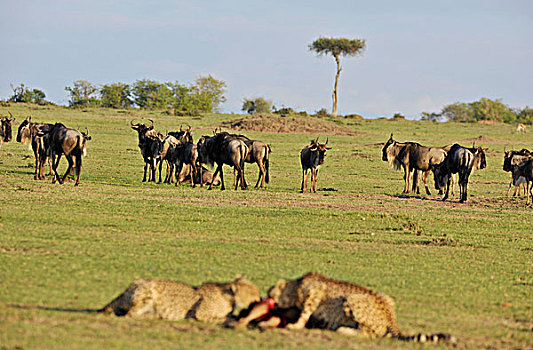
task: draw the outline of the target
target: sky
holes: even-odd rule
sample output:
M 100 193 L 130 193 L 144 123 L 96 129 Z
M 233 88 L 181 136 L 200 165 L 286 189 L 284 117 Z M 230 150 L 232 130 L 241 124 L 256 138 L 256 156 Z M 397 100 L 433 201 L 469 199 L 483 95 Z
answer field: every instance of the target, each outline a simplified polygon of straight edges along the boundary
M 513 108 L 533 107 L 533 1 L 527 0 L 416 0 L 377 0 L 369 1 L 347 0 L 326 1 L 304 0 L 223 0 L 149 0 L 83 0 L 0 0 L 0 99 L 12 97 L 11 85 L 42 89 L 50 101 L 60 104 L 69 104 L 65 87 L 77 80 L 86 80 L 96 85 L 122 82 L 131 84 L 141 79 L 189 84 L 201 76 L 210 75 L 227 83 L 226 100 L 220 107 L 222 112 L 241 113 L 244 98 L 265 97 L 277 107 L 290 107 L 312 113 L 323 108 L 331 111 L 333 86 L 336 67 L 332 56 L 316 56 L 307 46 L 319 37 L 366 39 L 366 48 L 361 56 L 341 58 L 342 68 L 339 85 L 339 114 L 359 114 L 368 118 L 389 117 L 396 113 L 417 119 L 422 112 L 440 112 L 445 105 L 457 102 L 471 102 L 484 97 L 499 100 Z

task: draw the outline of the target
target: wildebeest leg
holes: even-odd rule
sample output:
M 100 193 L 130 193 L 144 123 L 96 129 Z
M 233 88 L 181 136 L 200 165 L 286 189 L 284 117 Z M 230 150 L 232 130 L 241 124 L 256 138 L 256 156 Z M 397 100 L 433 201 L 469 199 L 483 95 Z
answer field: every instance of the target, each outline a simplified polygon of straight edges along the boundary
M 312 183 L 312 192 L 315 193 L 316 193 L 317 187 L 318 176 L 319 170 L 318 168 L 313 168 L 315 169 L 312 169 L 311 179 Z
M 78 186 L 79 184 L 80 177 L 82 165 L 82 158 L 81 154 L 75 158 L 76 162 L 75 169 L 76 167 L 76 174 L 77 178 L 75 184 L 75 186 Z
M 448 178 L 448 180 L 446 186 L 446 192 L 443 198 L 442 197 L 442 201 L 444 201 L 448 198 L 449 194 L 450 184 L 451 178 L 451 174 Z
M 420 171 L 417 169 L 413 169 L 413 173 L 412 188 L 413 193 L 420 194 L 419 188 L 419 184 L 420 176 L 419 177 Z
M 35 169 L 34 180 L 38 180 L 36 179 L 40 178 L 40 174 L 38 171 L 39 168 L 40 170 L 40 158 L 38 153 L 35 149 L 34 151 L 35 161 Z
M 63 177 L 60 181 L 60 184 L 63 184 L 67 176 L 69 176 L 74 162 L 73 163 L 72 155 L 68 154 L 65 154 L 65 158 L 66 158 L 68 162 L 68 166 L 66 171 Z
M 223 177 L 222 164 L 218 164 L 220 165 L 217 165 L 217 169 L 216 169 L 214 174 L 213 175 L 212 180 L 208 188 L 208 190 L 212 190 L 214 180 L 215 180 L 217 174 L 220 173 L 221 183 L 221 190 L 225 190 L 224 182 Z
M 144 173 L 142 182 L 146 182 L 147 171 L 148 165 L 149 160 L 148 159 L 144 159 L 145 163 L 144 164 Z
M 241 183 L 241 190 L 245 190 L 247 189 L 247 185 L 245 179 L 244 164 L 244 160 L 241 164 L 240 168 L 239 166 L 239 171 Z
M 159 176 L 158 183 L 161 183 L 162 181 L 162 177 L 161 175 L 162 171 L 162 167 L 163 163 L 161 159 L 157 160 L 156 158 L 156 167 L 158 162 L 159 164 L 158 168 L 159 172 Z
M 530 204 L 531 197 L 532 195 L 531 191 L 533 190 L 533 182 L 528 179 L 527 178 L 526 189 L 526 206 Z
M 54 183 L 60 179 L 60 177 L 58 173 L 57 172 L 57 168 L 62 154 L 59 154 L 57 158 L 57 162 L 55 159 L 55 155 L 52 156 L 52 162 L 54 174 L 53 176 L 52 183 Z
M 264 186 L 266 174 L 266 170 L 264 166 L 262 161 L 258 161 L 257 163 L 259 167 L 259 174 L 257 182 L 255 186 L 257 188 L 259 184 L 259 183 L 261 179 L 261 183 L 260 188 L 263 188 Z
M 238 167 L 236 165 L 234 168 L 234 190 L 238 190 L 237 189 L 239 183 L 240 177 L 240 169 L 236 168 Z M 241 185 L 242 187 L 242 182 Z
M 461 192 L 461 198 L 459 202 L 462 203 L 467 200 L 467 188 L 468 180 L 470 173 L 469 169 L 464 171 L 461 171 L 459 175 L 459 180 L 462 191 Z
M 157 159 L 153 158 L 152 157 L 150 165 L 151 175 L 151 179 L 149 179 L 149 181 L 156 182 L 156 175 L 157 163 Z
M 411 172 L 409 168 L 406 166 L 404 166 L 404 189 L 402 193 L 402 194 L 406 194 L 409 193 L 409 189 L 410 173 Z
M 194 162 L 191 165 L 191 179 L 192 187 L 195 188 L 196 184 L 196 178 L 198 171 L 196 164 L 195 165 Z
M 424 176 L 423 181 L 425 186 L 426 192 L 427 195 L 431 195 L 431 193 L 427 184 L 427 181 L 428 175 L 430 171 L 429 170 L 425 172 L 424 171 Z
M 301 192 L 304 193 L 307 191 L 307 186 L 308 174 L 308 170 L 310 169 L 305 169 L 303 170 L 302 181 L 301 188 Z
M 181 179 L 180 175 L 183 167 L 183 162 L 180 161 L 176 167 L 176 182 L 175 186 L 177 186 L 181 183 Z

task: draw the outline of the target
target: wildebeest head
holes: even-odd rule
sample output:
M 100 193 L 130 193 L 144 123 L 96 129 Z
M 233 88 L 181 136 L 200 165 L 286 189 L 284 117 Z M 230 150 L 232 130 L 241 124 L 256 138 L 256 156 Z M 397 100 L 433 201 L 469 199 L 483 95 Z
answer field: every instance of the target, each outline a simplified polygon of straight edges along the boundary
M 308 150 L 312 152 L 318 151 L 318 165 L 322 165 L 324 163 L 324 159 L 326 154 L 326 150 L 331 149 L 328 147 L 326 147 L 328 143 L 329 139 L 328 137 L 323 145 L 318 142 L 318 136 L 316 140 L 311 140 L 311 146 Z
M 1 117 L 1 126 L 2 130 L 1 134 L 3 137 L 3 142 L 10 142 L 12 139 L 12 123 L 15 119 L 9 111 L 10 117 Z
M 86 156 L 86 144 L 89 139 L 90 141 L 92 137 L 89 134 L 88 128 L 86 126 L 86 132 L 82 132 L 80 131 L 82 135 L 81 147 L 82 155 L 85 156 Z
M 449 173 L 446 165 L 445 163 L 447 162 L 443 162 L 439 164 L 432 164 L 430 161 L 429 167 L 432 171 L 434 175 L 435 189 L 438 190 L 443 190 L 446 186 L 448 182 L 450 174 Z
M 154 128 L 153 121 L 152 119 L 148 119 L 151 123 L 152 124 L 148 126 L 142 123 L 138 123 L 134 124 L 132 119 L 130 122 L 130 127 L 134 130 L 138 132 L 139 139 L 139 143 L 142 143 L 146 134 L 151 132 Z
M 393 139 L 393 133 L 391 133 L 390 137 L 386 143 L 385 144 L 382 150 L 382 160 L 384 161 L 388 161 L 388 154 L 387 149 L 388 151 L 389 146 L 393 145 L 397 142 Z
M 475 168 L 480 169 L 482 169 L 486 168 L 487 164 L 486 163 L 486 159 L 485 150 L 480 147 L 475 147 L 475 149 L 473 152 L 475 165 L 474 163 Z
M 16 141 L 23 144 L 30 144 L 31 142 L 31 116 L 29 116 L 22 122 L 18 128 L 17 137 Z

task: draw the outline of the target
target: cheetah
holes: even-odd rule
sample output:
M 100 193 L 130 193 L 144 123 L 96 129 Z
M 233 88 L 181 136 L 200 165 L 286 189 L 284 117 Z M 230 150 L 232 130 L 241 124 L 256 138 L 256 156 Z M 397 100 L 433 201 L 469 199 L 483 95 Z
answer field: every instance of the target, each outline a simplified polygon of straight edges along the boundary
M 134 318 L 156 318 L 168 320 L 179 320 L 191 318 L 200 321 L 220 322 L 225 320 L 227 316 L 233 313 L 236 308 L 246 308 L 252 303 L 260 300 L 260 292 L 257 286 L 243 278 L 237 278 L 233 282 L 223 283 L 208 282 L 196 287 L 175 281 L 152 279 L 143 279 L 135 281 L 121 294 L 97 312 L 108 313 L 113 313 L 118 316 L 124 316 Z
M 430 341 L 437 342 L 442 341 L 455 342 L 455 338 L 448 334 L 435 334 L 429 335 L 419 334 L 410 336 L 402 333 L 397 324 L 394 308 L 394 301 L 387 295 L 370 290 L 351 282 L 336 280 L 314 272 L 310 272 L 300 278 L 293 280 L 279 280 L 268 292 L 268 296 L 274 299 L 278 307 L 283 308 L 298 307 L 301 311 L 299 319 L 294 323 L 286 325 L 291 329 L 301 329 L 305 327 L 335 330 L 345 334 L 352 334 L 368 338 L 392 337 L 402 340 L 423 341 Z

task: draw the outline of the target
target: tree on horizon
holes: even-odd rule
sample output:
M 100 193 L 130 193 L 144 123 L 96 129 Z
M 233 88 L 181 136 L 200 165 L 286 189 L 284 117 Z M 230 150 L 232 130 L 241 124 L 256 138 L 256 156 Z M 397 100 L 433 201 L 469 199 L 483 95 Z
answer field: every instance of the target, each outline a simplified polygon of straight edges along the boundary
M 334 58 L 337 64 L 337 68 L 333 92 L 332 96 L 333 100 L 332 115 L 337 116 L 338 92 L 338 84 L 340 73 L 342 69 L 340 63 L 340 56 L 355 56 L 362 53 L 366 45 L 366 40 L 364 39 L 331 38 L 320 37 L 308 46 L 310 51 L 315 51 L 318 55 L 331 54 Z

